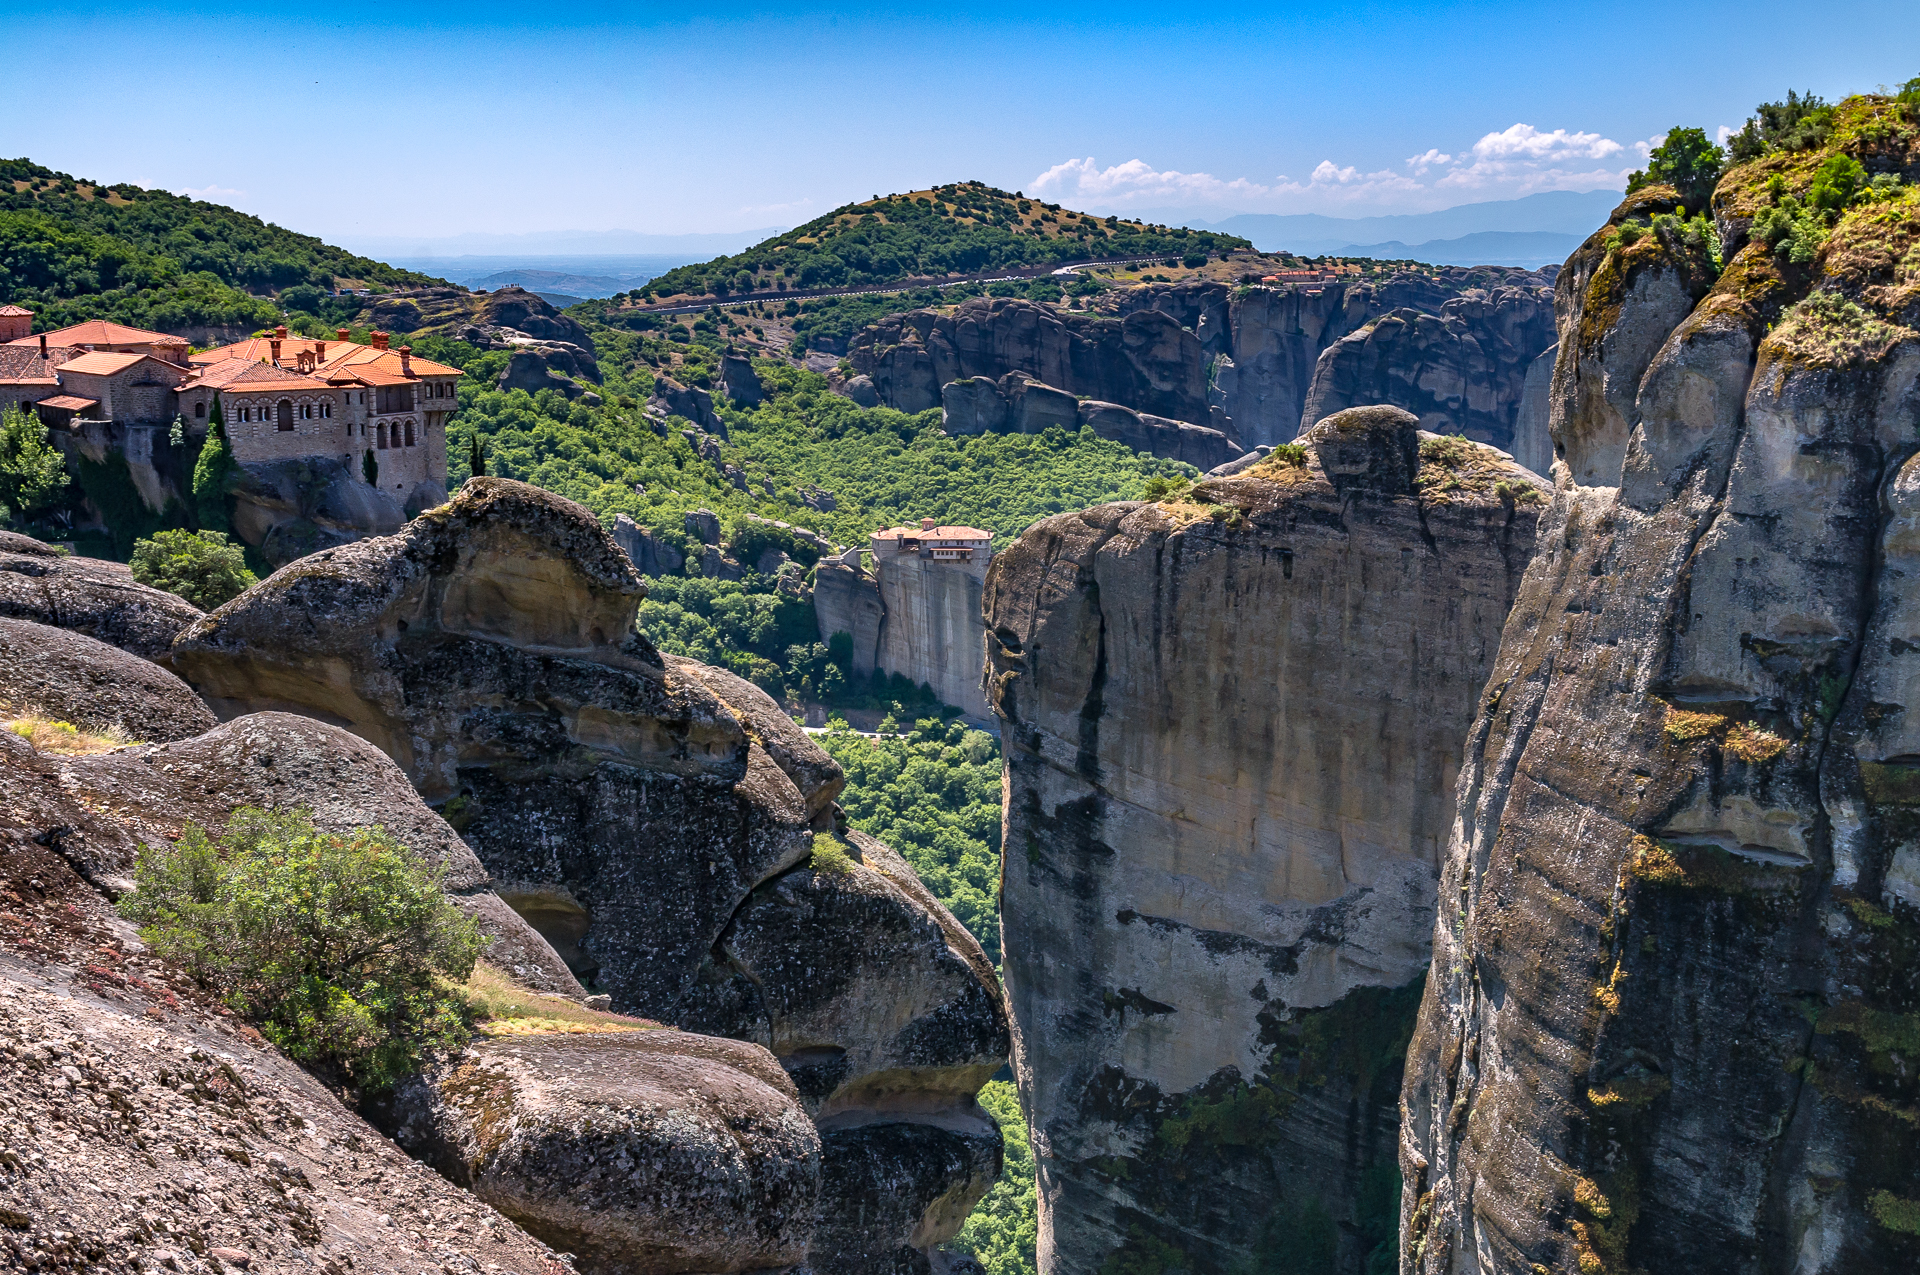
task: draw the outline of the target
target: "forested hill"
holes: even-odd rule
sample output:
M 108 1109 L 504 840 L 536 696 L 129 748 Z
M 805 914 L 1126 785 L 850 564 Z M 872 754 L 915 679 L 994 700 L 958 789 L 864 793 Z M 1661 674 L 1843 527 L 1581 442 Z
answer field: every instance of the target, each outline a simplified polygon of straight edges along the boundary
M 1078 260 L 1138 256 L 1217 256 L 1227 250 L 1251 250 L 1249 241 L 1233 236 L 1091 216 L 970 181 L 843 206 L 824 216 L 736 255 L 671 270 L 642 290 L 656 297 L 724 295 L 768 288 L 848 286 Z
M 201 327 L 251 329 L 278 321 L 280 309 L 266 298 L 291 288 L 396 287 L 439 281 L 353 254 L 226 207 L 128 184 L 105 185 L 56 172 L 24 159 L 0 160 L 0 303 L 19 303 L 36 311 L 36 331 L 98 317 L 169 332 Z

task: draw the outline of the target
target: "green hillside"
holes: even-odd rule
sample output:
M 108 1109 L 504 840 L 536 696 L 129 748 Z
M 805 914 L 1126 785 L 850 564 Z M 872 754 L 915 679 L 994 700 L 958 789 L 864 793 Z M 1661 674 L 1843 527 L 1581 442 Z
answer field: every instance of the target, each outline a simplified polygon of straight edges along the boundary
M 0 301 L 24 305 L 36 311 L 36 331 L 98 317 L 164 331 L 205 325 L 252 328 L 278 321 L 280 310 L 269 297 L 291 289 L 326 290 L 341 286 L 383 288 L 438 282 L 336 248 L 223 206 L 127 184 L 109 186 L 56 172 L 24 159 L 0 160 Z
M 848 205 L 739 254 L 669 271 L 641 290 L 657 297 L 723 295 L 761 289 L 834 287 L 890 282 L 906 278 L 974 273 L 1004 267 L 1049 264 L 1099 257 L 1159 256 L 1196 257 L 1252 248 L 1238 237 L 1087 215 L 971 181 Z

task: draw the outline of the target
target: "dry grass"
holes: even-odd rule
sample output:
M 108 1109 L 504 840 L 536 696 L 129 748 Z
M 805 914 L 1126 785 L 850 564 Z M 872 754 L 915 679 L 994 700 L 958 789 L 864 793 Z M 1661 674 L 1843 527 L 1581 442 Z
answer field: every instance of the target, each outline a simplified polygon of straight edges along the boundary
M 1724 745 L 1726 751 L 1741 761 L 1750 764 L 1757 764 L 1772 760 L 1786 750 L 1789 741 L 1761 727 L 1742 722 L 1728 729 Z
M 1709 737 L 1727 724 L 1727 718 L 1719 714 L 1693 712 L 1668 706 L 1663 729 L 1672 740 L 1683 743 Z
M 81 756 L 101 754 L 138 743 L 119 723 L 70 723 L 33 708 L 16 710 L 0 707 L 6 728 L 27 741 L 37 752 L 67 756 Z
M 477 963 L 470 978 L 459 989 L 476 1021 L 476 1031 L 485 1036 L 513 1035 L 583 1034 L 656 1030 L 661 1024 L 648 1020 L 591 1009 L 565 998 L 534 993 L 516 985 L 500 971 L 484 962 Z

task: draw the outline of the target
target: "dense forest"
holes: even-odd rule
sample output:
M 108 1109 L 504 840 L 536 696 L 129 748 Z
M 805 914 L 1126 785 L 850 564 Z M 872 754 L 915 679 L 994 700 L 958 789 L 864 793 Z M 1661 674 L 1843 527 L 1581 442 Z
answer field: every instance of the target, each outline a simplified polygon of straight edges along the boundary
M 252 328 L 278 322 L 279 310 L 268 295 L 300 285 L 326 290 L 347 286 L 384 289 L 439 281 L 359 256 L 222 206 L 124 183 L 111 186 L 74 178 L 22 159 L 0 160 L 0 299 L 34 308 L 36 331 L 99 317 L 169 332 L 201 326 Z
M 1090 216 L 971 181 L 848 205 L 736 255 L 671 270 L 629 296 L 719 296 L 762 289 L 848 286 L 1098 258 L 1163 256 L 1195 259 L 1195 264 L 1229 251 L 1251 249 L 1248 241 L 1232 236 Z

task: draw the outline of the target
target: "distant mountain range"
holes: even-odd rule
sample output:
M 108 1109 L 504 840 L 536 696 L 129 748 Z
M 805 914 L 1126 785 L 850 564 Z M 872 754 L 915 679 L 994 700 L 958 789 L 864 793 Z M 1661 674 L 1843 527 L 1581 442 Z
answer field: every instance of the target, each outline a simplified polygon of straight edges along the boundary
M 738 251 L 787 229 L 782 225 L 735 232 L 670 235 L 623 230 L 592 231 L 576 230 L 546 231 L 515 234 L 473 233 L 442 235 L 352 237 L 353 249 L 389 262 L 400 258 L 442 260 L 487 257 L 524 261 L 530 258 L 670 256 L 680 263 L 703 260 Z
M 1428 213 L 1342 218 L 1313 214 L 1239 214 L 1213 222 L 1187 222 L 1192 227 L 1243 236 L 1263 251 L 1286 251 L 1310 256 L 1327 255 L 1362 256 L 1384 259 L 1408 258 L 1437 264 L 1538 266 L 1563 261 L 1587 235 L 1604 224 L 1622 196 L 1616 191 L 1546 192 L 1518 199 L 1477 203 Z

